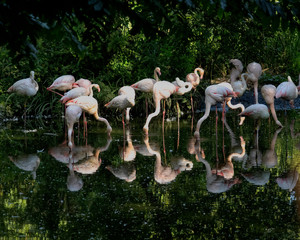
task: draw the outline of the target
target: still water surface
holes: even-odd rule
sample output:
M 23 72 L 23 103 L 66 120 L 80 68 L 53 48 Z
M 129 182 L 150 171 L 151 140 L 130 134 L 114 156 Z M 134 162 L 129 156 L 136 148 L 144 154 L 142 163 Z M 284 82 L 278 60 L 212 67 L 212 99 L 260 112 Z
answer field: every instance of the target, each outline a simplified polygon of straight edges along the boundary
M 162 132 L 161 116 L 151 122 L 148 139 L 142 132 L 143 122 L 136 120 L 131 122 L 124 134 L 121 121 L 110 122 L 113 128 L 112 136 L 107 138 L 104 125 L 89 120 L 88 138 L 84 141 L 82 131 L 75 130 L 74 148 L 70 153 L 66 144 L 62 120 L 53 120 L 27 121 L 25 133 L 21 123 L 11 122 L 2 123 L 1 129 L 0 208 L 0 238 L 55 239 L 228 239 L 299 239 L 300 187 L 298 176 L 300 157 L 300 125 L 296 112 L 292 111 L 286 114 L 278 114 L 285 127 L 279 131 L 272 119 L 263 121 L 259 129 L 255 128 L 254 122 L 248 118 L 240 128 L 236 115 L 227 114 L 227 121 L 223 128 L 220 114 L 217 126 L 214 113 L 202 125 L 200 142 L 195 141 L 190 119 L 182 119 L 178 128 L 177 121 L 166 123 Z

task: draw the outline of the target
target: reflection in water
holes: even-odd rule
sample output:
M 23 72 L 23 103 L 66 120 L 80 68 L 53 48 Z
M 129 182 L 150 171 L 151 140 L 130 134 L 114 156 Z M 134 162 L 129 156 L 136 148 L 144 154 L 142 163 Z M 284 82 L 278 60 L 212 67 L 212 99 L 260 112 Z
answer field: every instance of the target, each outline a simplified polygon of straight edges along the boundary
M 295 169 L 290 170 L 285 174 L 281 177 L 276 178 L 276 181 L 279 187 L 285 190 L 287 190 L 292 191 L 296 185 L 297 182 L 299 177 L 299 174 L 296 168 L 293 168 Z
M 232 162 L 232 158 L 234 157 L 238 157 L 242 158 L 245 154 L 245 143 L 242 137 L 241 138 L 241 143 L 242 149 L 243 147 L 242 153 L 232 153 L 228 156 L 226 160 L 225 165 L 219 167 L 215 169 L 212 169 L 209 163 L 209 162 L 204 159 L 205 155 L 203 150 L 200 145 L 200 140 L 196 140 L 195 146 L 196 160 L 201 162 L 205 165 L 206 171 L 206 186 L 208 191 L 212 193 L 220 193 L 228 191 L 231 187 L 238 183 L 242 183 L 241 182 L 238 178 L 233 178 L 234 176 L 234 167 Z
M 270 171 L 261 168 L 261 164 L 262 165 L 268 168 L 272 168 L 276 166 L 277 164 L 277 154 L 275 150 L 275 147 L 278 135 L 280 132 L 282 128 L 277 129 L 274 134 L 269 147 L 262 155 L 261 151 L 259 149 L 259 131 L 258 127 L 255 131 L 254 138 L 254 142 L 253 147 L 250 151 L 249 158 L 247 164 L 247 166 L 244 165 L 244 169 L 251 169 L 246 173 L 242 173 L 242 176 L 249 182 L 255 185 L 261 186 L 264 185 L 269 182 L 270 175 Z
M 11 238 L 64 239 L 96 239 L 100 238 L 109 239 L 129 238 L 140 239 L 190 239 L 226 239 L 230 234 L 241 240 L 246 235 L 250 239 L 264 238 L 265 229 L 270 229 L 267 233 L 269 239 L 297 239 L 299 227 L 296 208 L 299 197 L 299 184 L 298 169 L 299 152 L 295 146 L 298 141 L 299 122 L 295 121 L 290 134 L 287 128 L 278 131 L 272 125 L 265 127 L 268 121 L 262 122 L 258 143 L 258 133 L 254 134 L 250 124 L 238 127 L 238 122 L 231 121 L 230 114 L 226 116 L 229 124 L 224 123 L 224 140 L 219 138 L 215 145 L 215 117 L 207 123 L 210 127 L 202 129 L 204 138 L 199 143 L 191 135 L 189 121 L 180 121 L 180 147 L 176 149 L 177 137 L 177 129 L 174 123 L 167 124 L 164 140 L 160 127 L 151 132 L 150 139 L 143 139 L 140 129 L 131 123 L 131 132 L 127 132 L 124 139 L 120 129 L 112 135 L 113 141 L 100 134 L 97 128 L 89 135 L 89 144 L 75 144 L 71 153 L 66 142 L 50 149 L 63 136 L 43 135 L 42 132 L 31 133 L 27 140 L 26 152 L 37 152 L 36 149 L 48 149 L 49 153 L 38 153 L 41 162 L 38 168 L 36 181 L 19 171 L 9 160 L 1 162 L 1 223 L 0 234 Z M 18 148 L 25 148 L 23 138 L 17 137 L 18 131 L 11 133 L 6 129 L 6 133 L 0 132 L 4 146 L 13 146 L 0 151 L 2 157 L 13 156 L 15 152 L 25 152 Z M 134 161 L 122 161 L 119 146 L 123 146 L 123 139 L 129 149 L 133 146 L 136 153 Z M 93 157 L 94 167 L 88 173 L 97 171 L 96 174 L 82 175 L 83 171 L 76 171 L 76 166 L 88 160 Z M 261 152 L 261 159 L 257 158 L 258 154 L 254 155 L 252 163 L 249 154 L 250 150 L 257 151 Z M 220 154 L 223 149 L 222 157 L 217 161 L 215 149 Z M 178 177 L 178 173 L 186 170 L 192 170 Z M 163 141 L 165 140 L 166 158 L 163 153 Z M 167 180 L 162 174 L 171 175 Z M 216 132 L 221 136 L 222 128 Z M 10 139 L 4 137 L 9 134 Z M 100 149 L 100 145 L 107 145 Z M 253 182 L 254 186 L 247 181 Z
M 125 161 L 133 161 L 135 159 L 136 155 L 136 151 L 133 145 L 131 138 L 130 129 L 128 128 L 126 128 L 126 134 L 125 132 L 126 138 L 126 143 L 125 141 L 125 137 L 123 140 L 123 146 L 124 147 L 120 148 L 119 153 L 120 157 Z M 127 141 L 127 146 L 126 144 Z
M 99 157 L 100 153 L 106 151 L 109 147 L 112 139 L 108 135 L 106 144 L 104 147 L 100 147 L 96 148 L 96 149 L 89 145 L 80 146 L 72 145 L 72 149 L 69 148 L 67 141 L 65 141 L 59 145 L 55 147 L 50 148 L 48 152 L 53 157 L 58 161 L 67 165 L 69 169 L 69 174 L 67 178 L 67 186 L 70 191 L 79 191 L 83 186 L 83 181 L 80 176 L 75 173 L 76 172 L 82 174 L 94 174 L 98 170 L 101 165 L 101 158 Z
M 69 169 L 69 174 L 67 178 L 67 187 L 69 191 L 74 191 L 72 192 L 79 191 L 83 186 L 83 181 L 81 177 L 75 173 L 73 168 L 73 164 L 70 164 L 68 165 Z
M 135 180 L 136 178 L 136 170 L 135 165 L 131 162 L 124 162 L 118 166 L 107 166 L 106 169 L 107 169 L 116 177 L 127 182 L 131 182 Z
M 171 159 L 171 166 L 173 167 L 167 166 L 163 166 L 161 160 L 161 154 L 159 150 L 156 150 L 152 149 L 149 143 L 148 136 L 146 136 L 144 142 L 147 147 L 149 153 L 155 155 L 156 159 L 154 171 L 154 177 L 155 181 L 161 184 L 167 184 L 173 181 L 174 181 L 177 176 L 181 171 L 190 170 L 192 169 L 193 165 L 192 161 L 187 160 L 183 157 L 175 156 Z
M 238 141 L 234 133 L 230 127 L 227 122 L 226 117 L 224 119 L 224 124 L 229 134 L 231 142 L 231 152 L 234 153 L 239 153 L 237 154 L 232 155 L 232 160 L 237 161 L 245 161 L 248 157 L 248 156 L 245 151 L 245 149 L 241 146 L 243 140 L 243 144 L 245 144 L 244 140 L 240 138 L 241 141 Z
M 264 153 L 262 157 L 262 162 L 263 166 L 267 167 L 268 168 L 272 168 L 276 166 L 277 164 L 277 154 L 275 150 L 275 147 L 278 135 L 281 132 L 282 128 L 280 128 L 276 130 L 271 141 L 270 147 Z
M 40 158 L 36 155 L 38 154 L 21 154 L 15 157 L 9 156 L 9 159 L 19 168 L 25 171 L 30 171 L 32 174 L 33 179 L 36 179 L 36 171 L 39 166 L 40 162 Z

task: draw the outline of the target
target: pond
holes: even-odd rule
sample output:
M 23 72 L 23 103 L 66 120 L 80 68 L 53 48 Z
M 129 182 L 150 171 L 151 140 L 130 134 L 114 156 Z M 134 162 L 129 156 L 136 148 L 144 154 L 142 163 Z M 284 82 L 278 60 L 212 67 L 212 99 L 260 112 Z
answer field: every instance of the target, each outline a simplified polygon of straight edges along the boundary
M 300 156 L 300 125 L 297 111 L 279 112 L 279 119 L 285 127 L 279 130 L 272 119 L 262 121 L 260 127 L 256 127 L 254 120 L 246 119 L 243 126 L 238 126 L 239 120 L 235 113 L 228 111 L 224 126 L 221 120 L 220 112 L 217 124 L 213 109 L 210 116 L 202 125 L 200 133 L 200 142 L 193 138 L 193 126 L 203 113 L 197 113 L 194 120 L 187 118 L 171 121 L 168 118 L 162 131 L 162 115 L 152 120 L 147 138 L 142 130 L 144 121 L 140 119 L 133 119 L 123 132 L 121 118 L 110 122 L 113 128 L 111 137 L 107 136 L 104 125 L 89 118 L 87 139 L 83 138 L 82 126 L 75 128 L 74 147 L 70 153 L 66 144 L 63 119 L 49 119 L 27 120 L 25 132 L 22 122 L 2 122 L 1 130 L 0 171 L 1 200 L 0 217 L 0 237 L 7 239 L 25 238 L 30 239 L 283 239 L 295 239 L 299 238 L 300 185 L 298 179 Z

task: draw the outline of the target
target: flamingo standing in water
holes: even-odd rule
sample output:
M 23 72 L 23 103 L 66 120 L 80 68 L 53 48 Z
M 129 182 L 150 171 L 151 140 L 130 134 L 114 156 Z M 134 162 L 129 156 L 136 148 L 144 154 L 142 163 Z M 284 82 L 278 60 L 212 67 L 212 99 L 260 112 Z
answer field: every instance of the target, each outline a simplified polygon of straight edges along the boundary
M 283 127 L 283 126 L 279 120 L 278 120 L 275 109 L 274 100 L 275 100 L 274 98 L 276 94 L 276 87 L 274 85 L 270 84 L 266 85 L 264 85 L 261 89 L 261 93 L 264 99 L 269 106 L 269 107 L 271 111 L 272 116 L 274 120 L 278 126 Z
M 241 74 L 244 76 L 247 76 L 247 80 L 249 80 L 253 83 L 254 87 L 255 103 L 258 104 L 258 81 L 263 71 L 262 72 L 262 68 L 260 64 L 256 62 L 253 62 L 249 64 L 248 63 L 247 70 L 248 73 Z
M 126 118 L 127 124 L 129 121 L 129 114 L 130 108 L 134 106 L 135 104 L 135 92 L 133 88 L 129 86 L 125 86 L 121 88 L 120 88 L 118 92 L 119 95 L 114 98 L 109 102 L 105 104 L 105 107 L 110 108 L 116 108 L 120 110 L 123 110 L 122 117 L 123 129 L 125 129 L 124 114 L 125 110 L 126 112 Z
M 291 79 L 290 75 L 289 77 L 288 75 L 288 80 L 287 82 L 283 82 L 280 84 L 279 85 L 276 90 L 276 98 L 281 98 L 288 101 L 293 109 L 294 107 L 294 101 L 298 96 L 298 89 L 297 87 Z
M 232 69 L 231 68 L 230 78 L 230 82 L 232 86 L 233 90 L 237 95 L 239 97 L 241 97 L 243 95 L 247 88 L 247 84 L 245 79 L 244 76 L 246 74 L 242 74 L 243 69 L 243 65 L 241 61 L 238 59 L 231 59 L 230 62 L 231 63 L 236 67 Z M 241 80 L 237 80 L 240 78 L 241 76 Z
M 139 81 L 131 85 L 135 90 L 147 93 L 152 93 L 153 91 L 153 87 L 155 83 L 159 81 L 159 76 L 161 75 L 161 71 L 159 67 L 156 67 L 154 70 L 154 79 L 152 78 L 146 78 Z M 148 118 L 148 100 L 147 96 L 145 100 L 146 106 L 146 115 Z
M 109 123 L 106 119 L 99 116 L 98 113 L 98 102 L 92 95 L 92 91 L 90 96 L 81 96 L 77 98 L 70 100 L 66 103 L 66 106 L 76 105 L 80 107 L 83 111 L 88 113 L 89 114 L 94 116 L 96 120 L 100 121 L 105 123 L 107 127 L 107 131 L 110 136 L 112 129 Z
M 200 80 L 203 79 L 204 71 L 202 68 L 198 67 L 199 68 L 195 68 L 193 73 L 191 73 L 187 74 L 186 79 L 186 81 L 191 83 L 192 85 L 192 89 L 193 87 L 194 91 L 196 91 L 196 87 L 200 84 Z M 193 103 L 192 92 L 191 95 L 191 100 L 192 114 L 194 114 L 194 110 Z M 199 75 L 198 73 L 199 71 Z
M 236 97 L 236 95 L 231 86 L 229 83 L 220 83 L 222 84 L 212 85 L 206 88 L 205 93 L 205 102 L 206 106 L 205 113 L 202 118 L 199 119 L 197 123 L 196 129 L 194 133 L 195 137 L 199 138 L 200 134 L 201 133 L 199 133 L 202 122 L 207 119 L 210 113 L 210 110 L 212 105 L 216 105 L 219 101 L 223 103 L 223 113 L 225 109 L 225 102 L 229 103 L 229 106 L 232 106 L 230 101 L 232 97 Z M 244 122 L 242 118 L 240 124 Z M 242 103 L 240 107 L 244 106 L 242 105 Z
M 11 93 L 15 93 L 22 96 L 29 97 L 36 95 L 37 91 L 38 91 L 39 87 L 38 83 L 34 80 L 34 71 L 31 71 L 30 73 L 30 77 L 25 79 L 23 79 L 16 81 L 13 85 L 8 88 L 7 92 Z M 27 97 L 24 104 L 25 108 L 25 114 L 24 112 L 25 118 L 25 123 L 26 121 L 26 109 Z
M 160 81 L 154 84 L 153 91 L 153 97 L 155 104 L 155 112 L 149 115 L 143 128 L 143 129 L 147 135 L 148 134 L 149 124 L 152 118 L 158 115 L 160 111 L 160 102 L 162 99 L 164 100 L 168 98 L 173 94 L 182 95 L 188 92 L 192 89 L 192 87 L 191 83 L 182 81 L 178 78 L 176 78 L 176 83 L 177 81 L 178 86 L 170 82 L 166 81 Z M 165 110 L 164 108 L 163 115 L 163 121 L 164 123 Z
M 71 150 L 73 145 L 72 143 L 72 139 L 73 127 L 75 123 L 79 122 L 80 117 L 82 114 L 82 110 L 80 106 L 76 105 L 72 105 L 68 107 L 67 106 L 65 117 L 67 125 L 68 131 L 68 145 Z
M 75 81 L 75 80 L 74 76 L 70 75 L 64 75 L 59 77 L 58 78 L 46 89 L 53 92 L 61 96 L 63 96 L 63 95 L 59 93 L 54 91 L 55 90 L 66 92 L 64 91 L 72 89 L 72 86 Z

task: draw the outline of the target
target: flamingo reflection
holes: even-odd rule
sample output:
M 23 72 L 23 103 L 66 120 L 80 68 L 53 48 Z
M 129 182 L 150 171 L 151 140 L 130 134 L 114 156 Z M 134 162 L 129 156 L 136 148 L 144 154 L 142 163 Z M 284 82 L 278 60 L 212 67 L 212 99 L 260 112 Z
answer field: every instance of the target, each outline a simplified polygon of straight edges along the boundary
M 162 163 L 161 158 L 161 154 L 159 150 L 153 150 L 150 146 L 147 135 L 146 137 L 146 141 L 145 142 L 149 153 L 155 155 L 156 159 L 154 171 L 154 180 L 160 184 L 166 184 L 170 183 L 176 179 L 177 175 L 186 170 L 191 170 L 194 164 L 190 161 L 181 156 L 178 156 L 172 157 L 171 162 L 171 166 L 163 166 Z
M 9 158 L 18 168 L 22 170 L 31 172 L 33 179 L 36 179 L 36 171 L 39 166 L 40 162 L 40 159 L 37 154 L 21 154 L 15 157 L 9 156 Z

